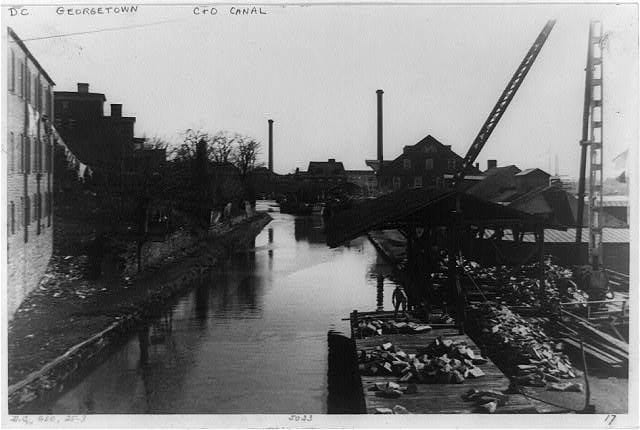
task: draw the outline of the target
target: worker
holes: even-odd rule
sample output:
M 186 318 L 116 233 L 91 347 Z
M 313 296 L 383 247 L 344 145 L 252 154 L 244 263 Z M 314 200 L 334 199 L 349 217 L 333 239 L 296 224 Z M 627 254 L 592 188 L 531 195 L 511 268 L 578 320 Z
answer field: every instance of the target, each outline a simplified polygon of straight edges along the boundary
M 401 286 L 397 286 L 392 295 L 392 303 L 394 307 L 394 317 L 396 317 L 399 308 L 402 307 L 403 314 L 406 312 L 408 299 L 406 294 L 404 290 Z

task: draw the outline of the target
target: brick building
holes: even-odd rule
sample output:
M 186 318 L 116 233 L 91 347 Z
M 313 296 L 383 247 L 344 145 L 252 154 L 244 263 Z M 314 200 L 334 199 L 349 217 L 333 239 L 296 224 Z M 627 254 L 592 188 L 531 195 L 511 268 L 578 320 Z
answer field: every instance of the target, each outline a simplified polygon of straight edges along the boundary
M 113 169 L 120 169 L 122 161 L 131 155 L 134 149 L 134 131 L 135 117 L 122 117 L 122 104 L 112 104 L 110 116 L 104 116 L 104 103 L 106 99 L 103 93 L 89 93 L 89 83 L 77 83 L 77 92 L 59 91 L 55 92 L 55 126 L 65 140 L 70 149 L 84 162 L 93 167 Z
M 53 113 L 53 81 L 13 30 L 9 28 L 6 40 L 7 70 L 6 148 L 7 158 L 7 250 L 8 260 L 7 299 L 8 314 L 10 319 L 22 300 L 38 283 L 45 271 L 52 253 L 53 233 L 52 209 L 53 205 L 52 191 L 53 173 L 53 132 L 50 120 Z
M 367 164 L 376 171 L 378 179 L 378 187 L 381 192 L 412 188 L 416 188 L 432 186 L 445 187 L 445 176 L 454 174 L 461 165 L 463 159 L 452 150 L 450 145 L 444 145 L 429 134 L 416 144 L 404 147 L 402 154 L 390 161 L 385 160 L 381 170 L 378 162 L 367 160 Z M 467 174 L 471 175 L 481 174 L 476 168 L 471 168 Z
M 125 172 L 148 170 L 155 168 L 166 161 L 166 153 L 165 149 L 150 148 L 146 146 L 145 139 L 133 137 L 136 117 L 122 116 L 122 104 L 110 104 L 110 116 L 104 116 L 104 105 L 106 98 L 104 94 L 89 92 L 89 83 L 77 83 L 77 92 L 69 91 L 55 91 L 55 125 L 69 147 L 80 160 L 100 171 Z

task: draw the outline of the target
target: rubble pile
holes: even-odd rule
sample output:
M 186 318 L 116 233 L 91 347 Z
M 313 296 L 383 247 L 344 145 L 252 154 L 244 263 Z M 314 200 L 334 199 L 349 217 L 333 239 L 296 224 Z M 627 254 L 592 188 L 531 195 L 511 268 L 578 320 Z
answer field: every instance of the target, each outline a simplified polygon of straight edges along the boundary
M 487 359 L 478 355 L 463 342 L 457 342 L 439 337 L 433 341 L 431 345 L 418 349 L 417 354 L 408 354 L 400 349 L 393 346 L 390 342 L 377 346 L 373 350 L 367 351 L 361 350 L 358 354 L 359 371 L 361 375 L 372 376 L 376 375 L 397 376 L 400 382 L 428 383 L 435 384 L 463 383 L 468 378 L 479 378 L 485 375 L 478 365 L 486 363 Z M 381 390 L 381 396 L 402 395 L 398 389 L 398 393 Z
M 431 325 L 415 323 L 407 319 L 397 321 L 395 320 L 391 320 L 383 321 L 379 319 L 363 319 L 358 324 L 355 333 L 358 337 L 362 338 L 385 334 L 406 333 L 412 334 L 425 332 L 431 330 Z
M 577 373 L 570 360 L 563 352 L 563 343 L 555 341 L 549 337 L 537 326 L 527 321 L 510 311 L 507 307 L 490 303 L 484 303 L 471 306 L 469 310 L 469 318 L 477 322 L 478 337 L 488 355 L 507 372 L 513 376 L 515 382 L 522 385 L 545 387 L 548 383 L 561 383 L 563 379 L 575 378 Z
M 546 261 L 544 285 L 541 292 L 539 280 L 539 268 L 537 264 L 522 265 L 516 272 L 507 266 L 495 266 L 483 267 L 472 261 L 461 260 L 459 264 L 465 274 L 469 275 L 485 290 L 496 294 L 495 300 L 507 305 L 540 308 L 554 308 L 561 302 L 587 302 L 588 294 L 578 288 L 572 279 L 574 275 L 570 269 L 554 264 L 550 260 Z

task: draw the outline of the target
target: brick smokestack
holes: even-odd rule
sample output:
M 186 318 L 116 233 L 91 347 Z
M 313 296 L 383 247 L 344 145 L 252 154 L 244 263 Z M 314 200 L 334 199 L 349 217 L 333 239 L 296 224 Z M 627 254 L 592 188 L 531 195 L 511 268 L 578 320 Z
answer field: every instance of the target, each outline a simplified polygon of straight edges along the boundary
M 77 87 L 78 93 L 81 93 L 85 94 L 89 93 L 89 84 L 87 83 L 77 83 Z
M 268 120 L 269 130 L 268 152 L 268 167 L 270 172 L 273 172 L 273 121 L 274 120 L 270 119 Z
M 122 104 L 111 104 L 111 117 L 122 117 Z
M 379 165 L 379 169 L 381 169 L 383 161 L 383 103 L 382 99 L 384 91 L 379 88 L 376 92 L 377 96 L 377 158 Z

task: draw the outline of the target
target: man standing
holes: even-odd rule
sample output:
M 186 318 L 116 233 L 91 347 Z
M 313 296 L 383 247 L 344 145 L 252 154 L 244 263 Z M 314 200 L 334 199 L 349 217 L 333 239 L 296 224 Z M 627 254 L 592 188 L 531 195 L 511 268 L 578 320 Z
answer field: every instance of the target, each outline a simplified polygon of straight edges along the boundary
M 392 295 L 392 303 L 394 307 L 394 317 L 396 317 L 399 308 L 402 308 L 403 315 L 406 311 L 408 299 L 406 294 L 404 290 L 401 286 L 397 286 Z

